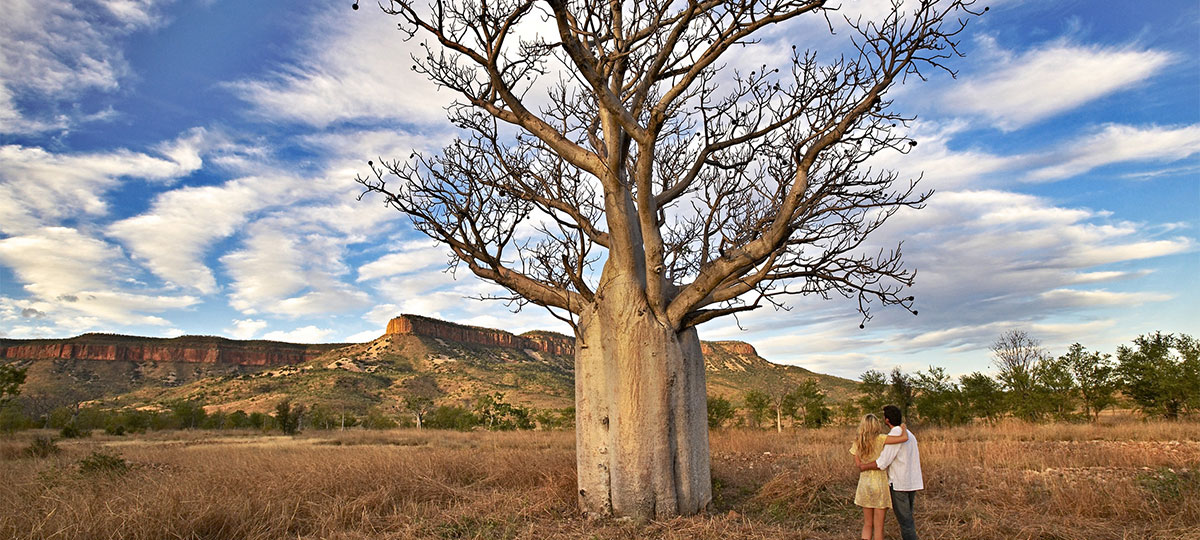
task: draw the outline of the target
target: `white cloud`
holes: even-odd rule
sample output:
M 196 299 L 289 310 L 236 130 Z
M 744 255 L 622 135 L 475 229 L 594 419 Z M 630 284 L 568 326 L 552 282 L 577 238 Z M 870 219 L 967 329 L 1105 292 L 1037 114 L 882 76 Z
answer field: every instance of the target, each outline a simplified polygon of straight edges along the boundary
M 377 305 L 364 314 L 362 319 L 378 328 L 381 333 L 386 327 L 387 322 L 401 313 L 396 304 L 381 304 Z
M 1160 302 L 1172 299 L 1172 295 L 1157 293 L 1126 293 L 1101 290 L 1055 289 L 1041 293 L 1040 298 L 1059 307 L 1082 307 L 1121 306 L 1132 307 L 1151 302 Z
M 155 6 L 163 2 L 141 1 L 105 1 L 96 5 L 28 0 L 5 0 L 4 16 L 0 18 L 0 133 L 26 133 L 69 127 L 81 115 L 85 117 L 93 113 L 74 110 L 75 98 L 88 92 L 114 92 L 120 88 L 121 81 L 131 74 L 122 49 L 124 38 L 136 31 L 154 26 L 161 21 Z M 20 111 L 14 100 L 18 95 L 45 104 L 36 111 Z
M 1147 310 L 1177 298 L 1177 291 L 1139 290 L 1137 279 L 1149 275 L 1149 259 L 1194 252 L 1197 243 L 1174 229 L 1114 219 L 1108 212 L 1062 206 L 1042 197 L 998 190 L 938 191 L 925 209 L 898 213 L 872 240 L 874 246 L 887 246 L 903 239 L 907 264 L 918 271 L 912 292 L 920 315 L 915 317 L 898 308 L 874 309 L 875 318 L 861 331 L 853 302 L 812 297 L 788 299 L 791 311 L 758 310 L 739 316 L 743 332 L 729 318 L 707 323 L 701 328 L 701 339 L 736 339 L 752 342 L 766 359 L 853 378 L 866 369 L 925 369 L 931 362 L 959 374 L 981 369 L 986 350 L 999 334 L 1012 328 L 1030 328 L 1054 351 L 1076 341 L 1092 344 L 1111 342 L 1114 308 L 1137 306 Z M 1123 291 L 1095 288 L 1099 283 L 1120 284 Z
M 123 244 L 156 275 L 174 285 L 207 294 L 217 291 L 217 280 L 204 259 L 216 242 L 235 235 L 259 219 L 268 219 L 287 230 L 323 231 L 329 236 L 340 236 L 343 243 L 367 241 L 374 234 L 391 230 L 384 223 L 400 216 L 395 211 L 377 204 L 356 201 L 358 191 L 353 182 L 355 169 L 337 166 L 315 177 L 297 176 L 277 168 L 261 155 L 262 150 L 238 145 L 219 137 L 219 153 L 212 161 L 231 160 L 230 165 L 249 176 L 236 178 L 219 185 L 185 187 L 160 193 L 146 212 L 112 224 L 107 232 L 122 240 Z
M 275 331 L 266 333 L 261 339 L 268 340 L 295 343 L 321 343 L 326 342 L 326 338 L 335 332 L 329 329 L 323 329 L 310 325 L 287 331 Z
M 1071 44 L 1065 41 L 1056 41 L 1020 54 L 1013 54 L 1006 51 L 995 51 L 980 64 L 988 67 L 987 75 L 968 76 L 945 95 L 945 103 L 952 109 L 985 117 L 1003 130 L 1013 130 L 1077 107 L 1088 102 L 1144 81 L 1174 61 L 1172 54 L 1153 50 L 1139 50 L 1133 47 L 1110 47 Z
M 984 324 L 995 321 L 1042 320 L 1070 309 L 1108 306 L 1118 297 L 1124 301 L 1154 302 L 1168 299 L 1159 293 L 1144 292 L 1131 296 L 1073 288 L 1081 284 L 1145 275 L 1138 271 L 1121 272 L 1097 267 L 1117 263 L 1126 264 L 1195 250 L 1195 242 L 1184 236 L 1157 238 L 1146 224 L 1112 220 L 1106 213 L 1078 208 L 1065 208 L 1035 196 L 992 190 L 937 193 L 924 210 L 898 213 L 877 241 L 883 244 L 904 238 L 908 264 L 919 271 L 914 291 L 921 315 L 905 324 L 934 329 Z
M 166 295 L 144 290 L 131 277 L 135 274 L 120 248 L 86 235 L 75 229 L 62 227 L 47 227 L 29 233 L 0 240 L 0 262 L 11 269 L 32 298 L 16 304 L 23 309 L 31 308 L 44 313 L 59 326 L 70 329 L 89 329 L 107 323 L 165 326 L 170 323 L 163 318 L 147 314 L 188 307 L 199 302 L 195 297 Z
M 246 314 L 264 312 L 291 317 L 311 314 L 336 312 L 365 307 L 370 301 L 365 293 L 343 282 L 342 277 L 350 271 L 343 262 L 347 237 L 327 232 L 320 224 L 290 216 L 276 215 L 255 222 L 249 226 L 242 248 L 224 255 L 221 259 L 231 278 L 230 306 Z
M 920 142 L 910 153 L 886 152 L 873 158 L 871 164 L 876 167 L 900 171 L 910 178 L 922 174 L 921 188 L 940 190 L 978 189 L 987 186 L 1011 185 L 1020 182 L 1048 182 L 1070 179 L 1108 165 L 1139 163 L 1169 164 L 1200 154 L 1200 124 L 1185 126 L 1140 126 L 1117 124 L 1098 126 L 1046 148 L 1024 153 L 1001 155 L 976 147 L 961 149 L 953 148 L 970 126 L 964 121 L 945 122 L 917 122 L 907 131 L 909 136 Z M 1188 167 L 1176 167 L 1169 170 L 1123 176 L 1141 180 L 1161 176 L 1191 173 Z
M 76 295 L 82 291 L 103 288 L 119 274 L 128 272 L 128 267 L 123 264 L 123 254 L 118 247 L 82 234 L 78 230 L 64 227 L 48 227 L 20 236 L 14 236 L 0 240 L 0 262 L 13 269 L 18 280 L 26 283 L 26 289 L 41 298 L 52 299 L 65 295 Z
M 267 204 L 269 195 L 263 192 L 264 186 L 280 186 L 287 183 L 274 178 L 249 177 L 237 179 L 220 186 L 187 187 L 166 192 L 156 198 L 150 210 L 143 214 L 113 223 L 108 229 L 109 234 L 119 239 L 160 278 L 175 285 L 207 294 L 215 291 L 217 287 L 216 279 L 203 261 L 207 249 L 216 241 L 234 234 L 247 221 L 249 213 Z
M 244 340 L 253 338 L 259 331 L 264 329 L 269 325 L 265 320 L 247 319 L 235 319 L 233 322 L 233 327 L 223 330 L 235 338 Z
M 346 16 L 343 5 L 336 10 L 317 19 L 310 32 L 315 38 L 302 48 L 291 66 L 266 79 L 240 81 L 229 85 L 259 113 L 269 118 L 295 121 L 319 127 L 342 121 L 369 119 L 408 122 L 444 122 L 444 107 L 454 99 L 449 91 L 439 91 L 435 85 L 411 71 L 411 54 L 420 52 L 418 40 L 404 41 L 403 36 L 396 28 L 397 19 L 370 8 Z
M 1079 175 L 1105 165 L 1126 162 L 1157 162 L 1164 163 L 1179 160 L 1200 153 L 1200 124 L 1177 128 L 1153 126 L 1144 128 L 1124 125 L 1107 125 L 1095 133 L 1070 142 L 1044 155 L 1038 161 L 1045 164 L 1030 172 L 1026 180 L 1043 181 L 1064 179 Z
M 357 282 L 361 282 L 378 278 L 402 274 L 406 274 L 436 266 L 444 267 L 448 259 L 447 250 L 439 246 L 435 247 L 429 247 L 429 242 L 419 242 L 402 247 L 402 251 L 390 253 L 358 268 Z
M 126 150 L 90 153 L 56 154 L 40 148 L 9 145 L 0 147 L 0 230 L 9 234 L 17 234 L 81 215 L 102 217 L 110 207 L 104 195 L 124 178 L 135 178 L 161 182 L 172 180 L 191 173 L 200 168 L 203 130 L 194 130 L 186 133 L 177 140 L 160 146 L 165 158 Z
M 379 330 L 367 330 L 353 334 L 344 338 L 340 341 L 344 343 L 364 343 L 372 341 L 382 336 L 385 331 L 381 329 Z
M 947 122 L 917 121 L 912 124 L 906 135 L 920 142 L 906 154 L 892 151 L 882 153 L 872 158 L 871 164 L 875 167 L 905 172 L 910 177 L 922 176 L 920 187 L 924 189 L 957 189 L 967 186 L 975 187 L 994 178 L 998 180 L 1009 176 L 1014 169 L 1020 168 L 1027 158 L 1023 156 L 1010 156 L 998 155 L 981 148 L 952 149 L 951 145 L 962 132 L 970 127 L 968 123 L 960 120 Z

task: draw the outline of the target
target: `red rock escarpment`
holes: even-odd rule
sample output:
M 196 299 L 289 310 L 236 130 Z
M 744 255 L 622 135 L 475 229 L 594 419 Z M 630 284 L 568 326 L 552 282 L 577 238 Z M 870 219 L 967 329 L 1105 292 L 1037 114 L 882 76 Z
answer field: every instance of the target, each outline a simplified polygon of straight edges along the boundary
M 754 347 L 748 343 L 737 341 L 720 341 L 716 342 L 701 342 L 702 354 L 707 355 L 712 354 L 714 347 L 718 347 L 729 353 L 738 355 L 749 356 L 758 356 Z
M 389 321 L 386 332 L 391 335 L 413 335 L 441 339 L 445 341 L 486 346 L 520 349 L 529 349 L 544 353 L 558 355 L 574 355 L 574 339 L 567 336 L 546 332 L 532 332 L 520 336 L 500 330 L 462 325 L 416 315 L 402 315 Z
M 259 341 L 253 346 L 231 340 L 223 340 L 200 344 L 173 344 L 167 339 L 146 342 L 148 338 L 130 338 L 127 342 L 110 336 L 100 340 L 90 340 L 87 335 L 65 340 L 5 340 L 0 343 L 0 358 L 11 359 L 64 359 L 114 361 L 196 363 L 255 366 L 271 366 L 297 364 L 311 359 L 329 350 L 328 346 L 313 347 L 302 345 L 280 343 L 265 344 Z
M 402 315 L 389 321 L 386 334 L 412 335 L 437 338 L 449 341 L 480 345 L 534 350 L 544 353 L 566 356 L 574 355 L 574 338 L 549 332 L 530 332 L 519 336 L 500 330 L 467 326 L 415 315 Z M 703 355 L 711 355 L 716 347 L 730 354 L 749 356 L 757 356 L 755 349 L 750 344 L 737 341 L 722 341 L 718 342 L 702 342 L 701 346 Z

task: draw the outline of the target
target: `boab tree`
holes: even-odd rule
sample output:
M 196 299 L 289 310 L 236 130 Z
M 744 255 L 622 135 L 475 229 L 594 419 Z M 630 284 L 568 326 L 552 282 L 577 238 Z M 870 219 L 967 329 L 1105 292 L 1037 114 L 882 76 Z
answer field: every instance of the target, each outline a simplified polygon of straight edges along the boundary
M 919 78 L 957 53 L 955 38 L 972 12 L 969 0 L 896 2 L 880 20 L 846 19 L 846 53 L 825 61 L 793 47 L 785 66 L 730 68 L 730 50 L 750 45 L 773 27 L 803 16 L 820 17 L 820 29 L 836 20 L 824 2 L 791 0 L 691 1 L 492 0 L 455 2 L 436 0 L 430 5 L 393 1 L 382 4 L 408 38 L 420 39 L 424 53 L 414 56 L 412 69 L 457 96 L 447 113 L 460 135 L 439 153 L 369 164 L 371 173 L 356 180 L 412 219 L 416 228 L 451 249 L 453 269 L 463 265 L 479 277 L 505 287 L 516 304 L 537 303 L 572 325 L 576 335 L 576 414 L 579 503 L 585 514 L 652 518 L 697 513 L 711 501 L 704 367 L 696 326 L 708 320 L 779 303 L 786 294 L 842 295 L 856 299 L 865 323 L 872 305 L 897 304 L 912 312 L 912 298 L 901 296 L 913 275 L 902 266 L 899 248 L 867 251 L 864 241 L 901 207 L 919 207 L 928 197 L 892 172 L 873 170 L 864 162 L 884 150 L 906 151 L 914 143 L 899 131 L 910 119 L 892 110 L 886 91 L 906 78 Z

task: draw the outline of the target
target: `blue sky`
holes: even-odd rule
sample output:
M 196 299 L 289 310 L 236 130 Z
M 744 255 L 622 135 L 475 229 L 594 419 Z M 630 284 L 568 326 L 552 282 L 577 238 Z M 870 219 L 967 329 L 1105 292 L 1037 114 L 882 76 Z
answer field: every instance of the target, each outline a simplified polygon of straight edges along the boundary
M 388 318 L 404 311 L 515 331 L 566 328 L 538 308 L 511 315 L 502 304 L 464 299 L 496 289 L 470 276 L 445 273 L 445 252 L 411 229 L 406 218 L 370 199 L 359 203 L 353 177 L 371 159 L 436 149 L 452 136 L 441 108 L 453 98 L 409 71 L 412 43 L 403 42 L 393 20 L 370 3 L 353 12 L 349 0 L 329 3 L 117 0 L 62 3 L 9 0 L 0 19 L 0 336 L 61 337 L 96 331 L 162 336 L 202 334 L 312 342 L 366 341 L 380 334 Z M 920 144 L 910 156 L 881 156 L 877 162 L 911 176 L 924 173 L 923 186 L 937 191 L 926 209 L 899 214 L 880 234 L 879 243 L 904 241 L 909 265 L 917 270 L 917 318 L 899 310 L 880 310 L 864 331 L 849 301 L 795 298 L 789 311 L 765 310 L 701 326 L 701 338 L 749 340 L 768 359 L 853 378 L 867 369 L 946 367 L 953 375 L 988 369 L 988 345 L 1005 329 L 1024 328 L 1058 355 L 1073 341 L 1106 353 L 1148 331 L 1200 333 L 1200 251 L 1200 6 L 1193 2 L 1002 1 L 968 27 L 956 79 L 941 75 L 893 90 L 897 110 L 919 115 L 911 130 Z M 800 21 L 772 33 L 755 51 L 730 60 L 759 59 L 796 45 L 830 51 L 844 45 L 844 33 L 831 37 L 821 21 Z M 843 2 L 844 12 L 873 12 L 883 1 Z

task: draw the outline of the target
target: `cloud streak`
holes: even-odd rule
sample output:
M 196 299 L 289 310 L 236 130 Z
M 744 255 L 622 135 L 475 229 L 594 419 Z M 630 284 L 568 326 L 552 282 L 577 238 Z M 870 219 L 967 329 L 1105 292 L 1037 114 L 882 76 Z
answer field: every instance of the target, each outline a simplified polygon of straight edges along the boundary
M 1060 40 L 1018 54 L 994 50 L 994 45 L 985 39 L 985 45 L 992 48 L 991 58 L 985 58 L 983 64 L 989 67 L 987 74 L 967 77 L 945 96 L 945 103 L 953 110 L 985 118 L 1001 129 L 1011 131 L 1076 108 L 1086 103 L 1141 83 L 1175 61 L 1175 57 L 1166 51 L 1141 50 L 1131 46 L 1120 47 L 1076 44 Z

